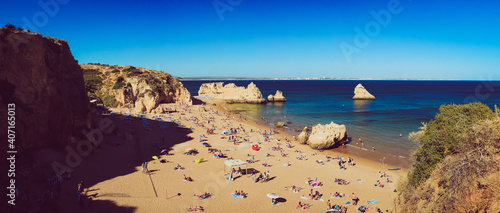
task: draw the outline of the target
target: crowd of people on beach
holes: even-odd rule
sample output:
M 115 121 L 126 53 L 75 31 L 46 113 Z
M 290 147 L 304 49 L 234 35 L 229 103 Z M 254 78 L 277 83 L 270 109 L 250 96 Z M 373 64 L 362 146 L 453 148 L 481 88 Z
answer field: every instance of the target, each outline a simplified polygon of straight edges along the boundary
M 354 160 L 350 157 L 345 160 L 343 156 L 332 157 L 315 153 L 311 155 L 307 154 L 298 149 L 294 151 L 290 150 L 294 147 L 289 141 L 286 136 L 283 138 L 276 138 L 272 136 L 278 133 L 276 129 L 260 129 L 256 131 L 252 129 L 248 131 L 240 124 L 235 123 L 236 118 L 228 113 L 224 114 L 212 109 L 203 107 L 203 112 L 200 108 L 200 117 L 186 115 L 180 116 L 179 120 L 187 121 L 193 124 L 195 128 L 200 128 L 209 136 L 220 133 L 220 137 L 224 143 L 228 142 L 236 145 L 249 142 L 256 145 L 269 144 L 261 148 L 267 148 L 271 151 L 280 153 L 275 155 L 268 153 L 263 154 L 267 162 L 260 162 L 256 164 L 266 168 L 273 166 L 268 162 L 274 159 L 279 160 L 282 158 L 288 157 L 288 153 L 295 153 L 300 155 L 291 154 L 291 161 L 296 160 L 306 161 L 310 155 L 312 164 L 313 162 L 323 165 L 332 165 L 328 162 L 337 160 L 340 170 L 346 170 L 348 166 L 355 166 Z M 269 171 L 261 172 L 251 169 L 254 183 L 265 183 L 272 179 Z M 353 192 L 351 196 L 352 202 L 348 205 L 332 205 L 328 199 L 327 206 L 328 210 L 333 209 L 342 212 L 346 212 L 349 205 L 357 206 L 359 199 Z M 226 155 L 220 150 L 215 148 L 208 147 L 208 153 L 216 159 L 223 158 L 234 159 Z M 316 190 L 311 189 L 308 198 L 314 201 L 322 200 L 323 194 Z M 314 181 L 309 177 L 305 184 L 313 187 L 318 188 L 323 186 L 323 182 Z M 347 185 L 351 183 L 343 178 L 334 178 L 333 181 L 339 185 Z M 241 190 L 237 190 L 233 193 L 235 197 L 245 198 L 249 195 Z M 191 206 L 186 209 L 191 212 L 200 212 L 205 210 L 200 206 Z M 298 193 L 304 188 L 294 185 L 285 187 L 295 193 Z M 231 168 L 232 175 L 244 175 L 242 168 Z M 194 195 L 200 199 L 207 199 L 214 195 L 210 193 L 206 192 L 200 195 Z M 298 209 L 309 209 L 312 205 L 300 202 L 297 206 Z M 345 198 L 346 194 L 336 193 L 330 193 L 330 198 Z M 251 141 L 249 133 L 260 134 L 258 141 Z M 191 149 L 184 154 L 191 156 L 198 154 L 197 149 Z M 255 154 L 247 154 L 252 158 L 245 161 L 251 163 L 256 163 Z M 142 164 L 142 170 L 145 174 L 149 172 L 147 162 Z M 179 107 L 187 113 L 191 110 L 191 106 L 183 105 Z M 181 179 L 186 182 L 194 181 L 191 177 L 185 176 Z M 370 207 L 364 206 L 357 208 L 360 211 L 368 211 Z M 181 170 L 185 169 L 178 164 L 173 168 L 176 170 Z M 384 187 L 378 179 L 375 186 Z M 282 165 L 286 167 L 291 167 L 290 161 Z M 385 172 L 379 172 L 380 177 L 386 177 Z M 203 135 L 203 140 L 209 140 L 207 136 Z M 322 156 L 326 157 L 326 159 L 316 159 Z M 277 204 L 276 199 L 273 198 L 273 204 Z M 217 147 L 217 143 L 212 141 L 214 146 Z M 364 144 L 360 138 L 358 143 Z M 392 183 L 387 177 L 387 183 Z M 198 141 L 202 143 L 202 138 Z M 295 135 L 292 139 L 296 140 Z M 262 157 L 262 153 L 258 156 Z M 229 154 L 233 152 L 226 152 Z

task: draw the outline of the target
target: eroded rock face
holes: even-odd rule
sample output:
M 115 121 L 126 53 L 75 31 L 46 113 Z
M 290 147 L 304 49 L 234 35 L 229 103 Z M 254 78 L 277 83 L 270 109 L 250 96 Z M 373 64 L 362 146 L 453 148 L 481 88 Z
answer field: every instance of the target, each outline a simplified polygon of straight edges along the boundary
M 265 103 L 266 101 L 262 96 L 262 94 L 255 84 L 253 82 L 248 85 L 247 88 L 243 87 L 237 87 L 234 83 L 230 83 L 226 85 L 222 82 L 216 82 L 212 83 L 205 83 L 201 85 L 197 95 L 202 96 L 207 96 L 211 97 L 215 99 L 219 99 L 224 100 L 228 102 L 239 103 Z
M 100 72 L 100 77 L 104 80 L 100 88 L 99 93 L 105 95 L 111 95 L 115 97 L 119 107 L 123 107 L 132 108 L 136 111 L 152 112 L 156 109 L 163 103 L 179 103 L 191 105 L 192 103 L 191 95 L 179 80 L 167 73 L 159 71 L 142 68 L 127 66 L 92 64 L 81 64 L 82 69 L 92 69 Z M 123 87 L 115 87 L 118 78 L 122 78 Z M 135 70 L 133 71 L 126 71 L 128 70 Z
M 90 128 L 89 101 L 87 97 L 82 71 L 74 58 L 66 41 L 60 39 L 44 37 L 39 34 L 23 31 L 0 28 L 0 112 L 4 118 L 7 114 L 8 104 L 15 103 L 16 133 L 16 150 L 45 147 L 54 148 L 63 147 L 69 143 L 71 137 L 81 135 L 81 131 Z M 0 134 L 4 139 L 7 132 L 5 128 Z
M 356 100 L 374 100 L 375 98 L 375 96 L 374 96 L 367 91 L 362 85 L 363 84 L 359 84 L 355 87 L 354 94 L 355 94 L 353 98 L 351 99 Z
M 306 127 L 305 126 L 303 130 L 297 137 L 297 141 L 301 144 L 306 144 L 309 138 L 309 134 L 307 132 L 308 128 Z
M 347 140 L 347 133 L 345 125 L 340 125 L 333 122 L 329 124 L 324 125 L 318 124 L 313 126 L 312 130 L 307 142 L 311 148 L 317 149 L 318 147 L 323 149 L 327 149 L 339 144 Z

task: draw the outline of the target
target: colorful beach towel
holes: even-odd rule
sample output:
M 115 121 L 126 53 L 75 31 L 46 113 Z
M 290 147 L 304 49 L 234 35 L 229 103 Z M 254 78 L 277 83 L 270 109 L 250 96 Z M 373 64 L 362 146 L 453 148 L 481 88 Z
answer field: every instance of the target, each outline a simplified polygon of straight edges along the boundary
M 245 198 L 243 196 L 234 194 L 235 193 L 231 193 L 231 194 L 233 197 L 234 198 Z

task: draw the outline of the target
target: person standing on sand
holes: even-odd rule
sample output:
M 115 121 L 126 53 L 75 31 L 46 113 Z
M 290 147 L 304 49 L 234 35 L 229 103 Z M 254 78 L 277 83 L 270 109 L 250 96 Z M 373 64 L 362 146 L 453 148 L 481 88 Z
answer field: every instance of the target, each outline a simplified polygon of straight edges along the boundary
M 252 172 L 254 183 L 256 182 L 256 178 L 255 171 L 254 169 Z
M 359 199 L 357 197 L 353 192 L 351 196 L 353 204 L 353 205 L 357 205 L 357 203 Z
M 330 200 L 328 200 L 327 203 L 327 209 L 330 210 L 331 208 Z

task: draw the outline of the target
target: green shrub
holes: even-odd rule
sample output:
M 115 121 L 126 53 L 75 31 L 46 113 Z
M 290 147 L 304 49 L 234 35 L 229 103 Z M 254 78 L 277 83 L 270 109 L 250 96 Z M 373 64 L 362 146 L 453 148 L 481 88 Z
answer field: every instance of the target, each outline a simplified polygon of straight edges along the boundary
M 113 87 L 113 89 L 121 89 L 125 87 L 127 85 L 123 82 L 119 82 L 121 83 L 116 83 Z
M 125 74 L 126 72 L 128 76 L 137 76 L 143 74 L 141 73 L 144 73 L 135 67 L 131 66 L 129 67 L 124 69 L 123 71 Z
M 408 181 L 411 185 L 416 186 L 428 179 L 435 167 L 448 155 L 457 151 L 457 148 L 461 145 L 463 134 L 467 132 L 472 124 L 478 121 L 485 120 L 492 120 L 496 116 L 489 107 L 481 103 L 470 103 L 463 105 L 458 105 L 454 104 L 441 106 L 437 115 L 423 128 L 423 132 L 417 133 L 415 139 L 421 143 L 421 146 L 413 155 L 416 161 L 412 171 L 408 174 Z
M 120 70 L 116 69 L 115 69 L 110 72 L 112 73 L 120 73 Z
M 83 74 L 84 80 L 87 85 L 91 85 L 93 86 L 100 87 L 103 83 L 103 79 L 99 76 L 102 74 L 98 71 L 94 69 L 83 69 Z
M 121 89 L 127 85 L 124 81 L 124 78 L 120 76 L 120 78 L 119 76 L 116 80 L 115 86 L 114 84 L 113 89 Z
M 118 102 L 116 101 L 115 96 L 111 95 L 103 95 L 105 96 L 101 97 L 102 100 L 104 105 L 108 107 L 114 107 L 118 106 Z

